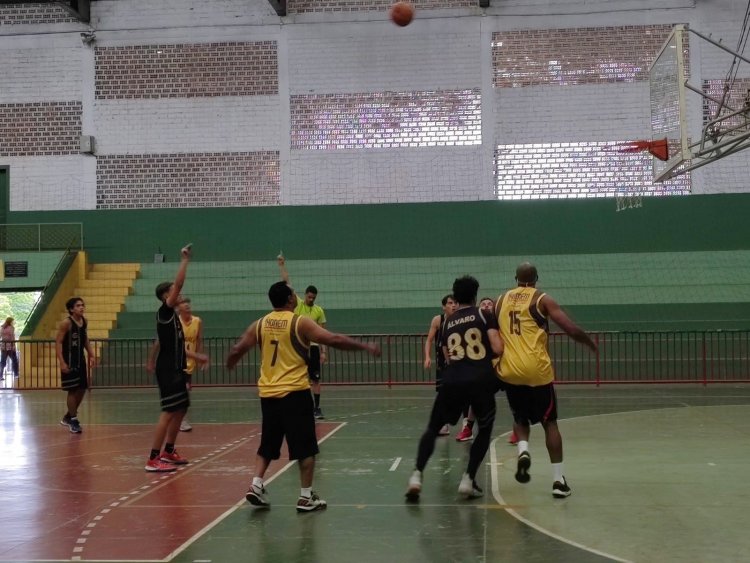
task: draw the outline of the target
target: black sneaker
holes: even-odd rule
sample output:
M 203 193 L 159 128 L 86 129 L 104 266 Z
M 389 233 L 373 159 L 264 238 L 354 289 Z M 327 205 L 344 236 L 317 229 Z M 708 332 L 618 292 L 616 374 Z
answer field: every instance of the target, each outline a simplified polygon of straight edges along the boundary
M 319 420 L 325 418 L 323 414 L 321 409 L 319 407 L 314 409 L 314 418 Z
M 320 499 L 318 495 L 313 491 L 310 498 L 300 496 L 296 508 L 297 512 L 310 512 L 318 510 L 325 509 L 327 505 L 326 501 Z
M 270 503 L 266 495 L 266 491 L 264 486 L 259 487 L 252 483 L 246 494 L 246 500 L 255 506 L 264 507 L 269 507 Z
M 82 432 L 82 428 L 78 419 L 74 417 L 70 418 L 69 427 L 69 431 L 72 433 L 80 433 Z
M 65 414 L 61 420 L 60 419 L 60 424 L 63 426 L 68 427 L 70 426 L 71 418 L 68 414 Z
M 572 492 L 564 476 L 563 475 L 562 481 L 555 481 L 553 484 L 552 493 L 554 498 L 565 498 L 571 495 Z
M 515 479 L 520 483 L 524 484 L 529 482 L 531 478 L 530 474 L 528 472 L 530 468 L 531 464 L 531 459 L 529 451 L 524 451 L 518 456 L 517 465 L 517 470 L 515 474 Z

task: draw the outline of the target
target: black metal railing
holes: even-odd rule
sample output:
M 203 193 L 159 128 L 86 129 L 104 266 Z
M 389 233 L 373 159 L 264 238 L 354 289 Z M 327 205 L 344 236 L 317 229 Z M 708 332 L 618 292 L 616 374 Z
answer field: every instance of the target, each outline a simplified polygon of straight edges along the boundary
M 591 334 L 598 344 L 598 353 L 593 353 L 562 334 L 550 334 L 550 347 L 558 382 L 599 384 L 622 383 L 691 383 L 750 382 L 750 331 L 696 331 L 692 332 L 604 332 Z M 344 385 L 411 385 L 428 384 L 434 381 L 434 370 L 423 370 L 423 351 L 425 334 L 402 334 L 398 335 L 361 335 L 356 338 L 379 343 L 383 354 L 378 358 L 362 353 L 329 349 L 328 360 L 322 371 L 325 384 Z M 152 339 L 92 340 L 100 360 L 93 373 L 92 385 L 96 387 L 134 387 L 155 385 L 154 375 L 146 371 L 145 366 Z M 226 357 L 236 338 L 206 338 L 205 349 L 211 360 L 205 369 L 196 373 L 193 381 L 196 386 L 231 386 L 256 385 L 258 374 L 258 350 L 251 350 L 232 372 L 224 367 Z M 22 371 L 17 388 L 54 388 L 58 386 L 59 374 L 52 340 L 24 341 L 18 343 Z

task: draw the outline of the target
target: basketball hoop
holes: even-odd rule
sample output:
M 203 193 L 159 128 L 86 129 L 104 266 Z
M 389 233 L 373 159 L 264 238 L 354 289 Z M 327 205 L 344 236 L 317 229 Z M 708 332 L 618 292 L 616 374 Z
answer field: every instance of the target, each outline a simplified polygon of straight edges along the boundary
M 615 150 L 620 153 L 634 153 L 643 151 L 647 151 L 656 158 L 662 161 L 669 161 L 669 152 L 667 138 L 661 139 L 652 141 L 642 140 L 634 141 L 615 146 L 610 150 Z

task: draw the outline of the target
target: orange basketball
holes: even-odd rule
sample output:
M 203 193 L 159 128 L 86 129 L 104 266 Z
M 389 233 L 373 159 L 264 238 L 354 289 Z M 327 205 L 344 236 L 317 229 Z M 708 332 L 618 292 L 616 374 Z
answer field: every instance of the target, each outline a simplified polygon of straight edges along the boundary
M 415 11 L 413 6 L 408 2 L 397 2 L 391 7 L 390 17 L 395 24 L 402 27 L 410 24 L 414 16 Z

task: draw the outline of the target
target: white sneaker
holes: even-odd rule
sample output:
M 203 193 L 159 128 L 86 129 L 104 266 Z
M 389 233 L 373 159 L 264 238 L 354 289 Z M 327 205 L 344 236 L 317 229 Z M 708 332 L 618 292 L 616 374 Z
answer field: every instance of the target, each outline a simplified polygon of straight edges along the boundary
M 182 432 L 188 432 L 192 430 L 192 426 L 187 419 L 183 418 L 179 430 Z
M 408 500 L 413 502 L 418 500 L 421 492 L 422 482 L 422 474 L 419 470 L 415 470 L 410 477 L 408 483 L 408 487 L 405 495 Z
M 468 473 L 464 473 L 458 488 L 458 493 L 463 496 L 467 499 L 477 498 L 482 496 L 483 492 L 481 488 L 476 484 L 476 482 L 469 477 Z
M 264 485 L 262 485 L 259 487 L 254 484 L 251 484 L 246 494 L 246 500 L 255 506 L 264 507 L 268 507 L 270 505 Z
M 450 434 L 450 425 L 446 424 L 440 429 L 440 430 L 438 434 L 440 436 L 445 436 Z
M 327 508 L 327 502 L 319 497 L 313 490 L 310 497 L 306 497 L 300 496 L 296 506 L 296 511 L 302 513 L 315 511 Z

